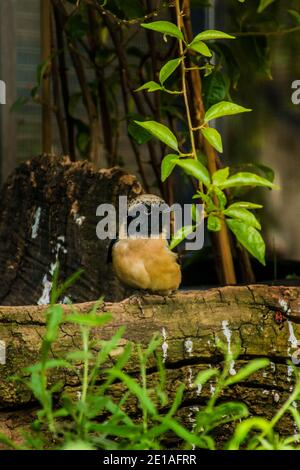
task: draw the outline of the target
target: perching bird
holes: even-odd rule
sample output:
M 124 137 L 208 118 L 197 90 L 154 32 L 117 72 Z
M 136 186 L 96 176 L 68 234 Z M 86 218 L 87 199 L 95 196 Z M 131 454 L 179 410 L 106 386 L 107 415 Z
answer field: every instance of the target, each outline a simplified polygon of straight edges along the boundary
M 115 273 L 119 280 L 124 284 L 133 288 L 146 290 L 163 295 L 167 295 L 178 288 L 181 282 L 181 270 L 177 260 L 177 255 L 169 249 L 168 242 L 163 232 L 162 212 L 168 207 L 162 199 L 154 195 L 146 194 L 137 197 L 128 204 L 128 211 L 127 224 L 128 224 L 126 237 L 119 235 L 119 239 L 113 244 L 112 251 L 112 260 Z M 137 214 L 144 216 L 140 224 L 138 233 L 132 231 L 130 224 L 134 226 L 137 219 Z M 151 218 L 154 214 L 158 215 L 159 224 L 151 223 Z

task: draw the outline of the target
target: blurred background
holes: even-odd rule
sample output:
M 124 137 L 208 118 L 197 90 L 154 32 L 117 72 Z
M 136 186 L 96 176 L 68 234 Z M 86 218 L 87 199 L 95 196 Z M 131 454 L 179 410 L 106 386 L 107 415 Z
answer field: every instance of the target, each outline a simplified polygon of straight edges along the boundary
M 160 179 L 160 164 L 165 149 L 134 124 L 133 120 L 153 117 L 182 132 L 182 142 L 185 137 L 185 120 L 180 102 L 173 95 L 138 93 L 133 91 L 148 80 L 155 79 L 162 64 L 177 54 L 176 41 L 171 38 L 167 40 L 141 28 L 139 23 L 155 19 L 174 19 L 173 3 L 154 0 L 65 1 L 61 0 L 0 0 L 0 79 L 6 82 L 6 105 L 0 105 L 0 175 L 2 184 L 19 163 L 44 152 L 70 156 L 72 160 L 88 159 L 98 168 L 118 165 L 136 175 L 146 190 L 162 194 L 169 203 L 189 201 L 192 191 L 189 182 L 182 184 L 182 176 L 177 172 L 163 185 Z M 203 77 L 203 98 L 206 108 L 221 100 L 232 100 L 254 111 L 219 122 L 218 127 L 223 136 L 224 152 L 221 158 L 224 165 L 255 172 L 280 184 L 280 191 L 255 190 L 249 195 L 253 201 L 264 203 L 264 209 L 260 215 L 267 244 L 268 260 L 266 269 L 254 263 L 257 280 L 291 279 L 296 283 L 300 272 L 300 202 L 298 186 L 300 179 L 300 105 L 292 103 L 292 83 L 300 78 L 300 9 L 299 0 L 219 0 L 201 1 L 193 0 L 191 4 L 191 17 L 194 35 L 204 29 L 221 29 L 236 36 L 236 40 L 212 43 L 213 59 L 205 59 L 206 71 Z M 186 261 L 190 271 L 186 278 L 187 285 L 192 283 L 194 269 L 199 273 L 199 262 L 210 253 L 204 250 L 195 257 Z M 203 276 L 203 284 L 214 284 L 217 279 L 210 263 Z

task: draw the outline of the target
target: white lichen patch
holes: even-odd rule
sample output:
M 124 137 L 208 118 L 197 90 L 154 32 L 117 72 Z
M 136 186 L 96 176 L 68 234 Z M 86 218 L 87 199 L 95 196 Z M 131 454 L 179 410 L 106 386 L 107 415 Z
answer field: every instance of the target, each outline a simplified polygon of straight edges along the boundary
M 53 283 L 52 282 L 52 278 L 54 273 L 58 266 L 59 260 L 59 255 L 61 251 L 65 254 L 67 253 L 67 249 L 65 247 L 65 236 L 59 236 L 55 247 L 53 251 L 55 258 L 54 262 L 50 264 L 49 273 L 44 275 L 42 283 L 43 287 L 43 291 L 41 296 L 37 303 L 39 305 L 50 305 L 50 300 L 51 292 Z M 48 275 L 50 278 L 49 280 Z
M 77 213 L 73 213 L 73 217 L 75 222 L 79 227 L 82 226 L 86 219 L 86 217 L 85 216 L 81 216 Z
M 39 227 L 41 214 L 41 207 L 38 207 L 34 215 L 34 221 L 32 227 L 31 238 L 33 239 L 37 238 L 38 234 Z
M 189 367 L 188 370 L 188 385 L 190 389 L 194 387 L 193 372 L 191 367 Z
M 270 368 L 272 373 L 275 373 L 276 371 L 276 366 L 274 362 L 270 362 Z
M 287 378 L 288 382 L 291 382 L 291 378 L 293 374 L 293 367 L 289 365 L 287 367 Z
M 291 345 L 291 347 L 295 349 L 297 348 L 299 344 L 297 338 L 296 338 L 294 330 L 293 325 L 290 321 L 286 322 L 288 323 L 289 332 L 289 336 L 288 340 Z
M 50 303 L 50 298 L 52 287 L 52 282 L 48 280 L 48 276 L 46 275 L 45 275 L 42 282 L 43 287 L 43 291 L 41 296 L 37 303 L 39 305 L 49 305 Z
M 290 313 L 291 310 L 288 303 L 285 299 L 281 298 L 283 299 L 279 299 L 279 304 L 282 309 L 284 313 Z
M 70 297 L 68 296 L 64 296 L 64 297 L 60 303 L 61 304 L 69 305 L 72 304 L 72 301 Z
M 169 348 L 167 341 L 167 333 L 165 328 L 163 326 L 162 331 L 162 335 L 163 341 L 162 345 L 163 357 L 164 364 L 168 356 L 168 346 Z
M 279 393 L 274 390 L 272 390 L 272 395 L 275 403 L 278 403 L 280 399 L 280 397 Z
M 231 343 L 231 338 L 232 334 L 230 329 L 229 327 L 229 323 L 227 320 L 223 320 L 225 321 L 222 321 L 222 327 L 223 333 L 227 341 L 228 353 L 229 356 L 232 356 Z M 234 366 L 235 366 L 235 362 L 236 361 L 232 360 L 230 362 L 230 367 L 229 371 L 230 375 L 235 375 L 236 373 Z
M 212 396 L 215 392 L 215 388 L 216 390 L 215 385 L 214 387 L 211 383 L 210 386 L 210 392 Z
M 190 356 L 192 356 L 193 347 L 193 343 L 191 339 L 189 338 L 184 342 L 184 346 L 186 353 Z

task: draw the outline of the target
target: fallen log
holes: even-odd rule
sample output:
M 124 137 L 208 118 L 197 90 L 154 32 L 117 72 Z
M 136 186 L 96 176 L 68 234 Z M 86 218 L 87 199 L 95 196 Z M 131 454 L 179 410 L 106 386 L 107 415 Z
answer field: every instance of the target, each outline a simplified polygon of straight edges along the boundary
M 247 361 L 259 357 L 268 357 L 272 363 L 267 370 L 254 374 L 251 378 L 225 391 L 222 398 L 243 401 L 249 408 L 251 414 L 270 418 L 283 403 L 293 388 L 293 379 L 289 359 L 298 365 L 300 354 L 300 296 L 300 288 L 257 285 L 252 286 L 227 287 L 202 291 L 179 292 L 175 295 L 167 297 L 148 295 L 139 298 L 131 297 L 119 303 L 105 303 L 99 307 L 98 312 L 112 312 L 112 321 L 103 327 L 93 329 L 92 334 L 95 338 L 109 339 L 122 324 L 127 327 L 118 349 L 119 353 L 127 341 L 147 346 L 153 334 L 158 333 L 162 336 L 162 352 L 167 372 L 167 389 L 171 397 L 180 383 L 187 384 L 181 414 L 184 421 L 191 424 L 197 408 L 202 406 L 212 392 L 213 382 L 199 390 L 192 385 L 198 372 L 210 366 L 221 366 L 223 358 L 216 346 L 216 338 L 222 340 L 232 350 L 239 346 L 240 356 L 232 366 L 232 374 Z M 8 381 L 9 376 L 22 374 L 22 369 L 38 360 L 45 327 L 45 306 L 4 307 L 0 308 L 0 339 L 5 347 L 5 359 L 0 366 L 0 428 L 12 434 L 12 423 L 18 422 L 14 429 L 26 422 L 31 411 L 36 408 L 36 402 L 21 383 Z M 54 358 L 63 358 L 67 352 L 80 348 L 81 339 L 78 326 L 64 322 L 60 328 L 59 340 L 55 343 L 52 351 Z M 66 371 L 60 371 L 60 378 L 64 384 L 64 391 L 72 395 L 78 393 L 80 382 L 78 376 L 71 375 Z M 293 434 L 295 428 L 287 415 L 279 424 L 279 430 L 283 433 Z M 133 356 L 127 366 L 127 373 L 138 375 L 137 359 Z M 75 305 L 76 310 L 83 313 L 90 311 L 94 302 Z M 111 396 L 120 397 L 124 390 L 117 384 L 111 388 Z M 150 361 L 148 381 L 155 381 L 156 373 Z M 128 405 L 132 414 L 137 413 L 136 403 L 133 399 Z M 70 306 L 62 306 L 66 312 L 70 311 Z M 111 364 L 116 359 L 111 356 Z

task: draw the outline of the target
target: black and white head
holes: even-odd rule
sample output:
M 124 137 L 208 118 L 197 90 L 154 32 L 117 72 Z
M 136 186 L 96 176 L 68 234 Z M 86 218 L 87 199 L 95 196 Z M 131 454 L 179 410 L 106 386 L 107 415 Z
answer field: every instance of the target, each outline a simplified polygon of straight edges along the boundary
M 130 201 L 128 205 L 127 228 L 127 235 L 131 238 L 137 237 L 138 238 L 157 238 L 162 234 L 166 234 L 168 229 L 170 209 L 166 202 L 161 197 L 151 194 L 142 194 Z

